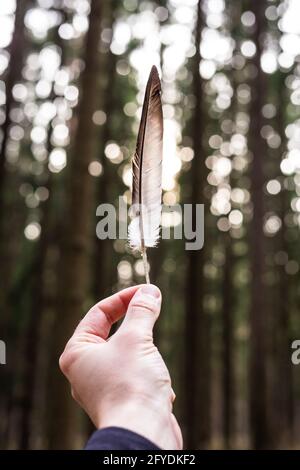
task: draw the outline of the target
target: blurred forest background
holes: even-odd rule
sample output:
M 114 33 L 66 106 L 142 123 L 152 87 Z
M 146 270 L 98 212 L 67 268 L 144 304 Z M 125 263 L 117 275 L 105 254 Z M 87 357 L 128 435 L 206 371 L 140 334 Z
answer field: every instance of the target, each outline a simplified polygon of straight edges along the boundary
M 192 202 L 205 204 L 205 245 L 201 251 L 185 251 L 183 240 L 163 240 L 157 249 L 149 250 L 152 281 L 162 289 L 164 302 L 155 337 L 170 370 L 177 396 L 175 411 L 182 426 L 186 448 L 293 448 L 299 444 L 300 406 L 300 381 L 297 367 L 291 364 L 291 343 L 300 333 L 299 243 L 300 205 L 300 2 L 296 0 L 86 0 L 1 0 L 0 5 L 0 120 L 1 124 L 0 187 L 0 337 L 7 343 L 7 365 L 0 367 L 0 448 L 27 449 L 80 448 L 93 428 L 71 399 L 69 386 L 58 369 L 58 358 L 77 322 L 93 303 L 121 288 L 144 281 L 142 261 L 131 254 L 125 240 L 101 241 L 96 238 L 96 207 L 103 202 L 116 203 L 120 195 L 130 201 L 131 156 L 134 151 L 145 85 L 152 64 L 160 69 L 163 92 L 164 129 L 163 200 L 166 204 Z M 163 219 L 164 226 L 181 223 L 167 214 Z

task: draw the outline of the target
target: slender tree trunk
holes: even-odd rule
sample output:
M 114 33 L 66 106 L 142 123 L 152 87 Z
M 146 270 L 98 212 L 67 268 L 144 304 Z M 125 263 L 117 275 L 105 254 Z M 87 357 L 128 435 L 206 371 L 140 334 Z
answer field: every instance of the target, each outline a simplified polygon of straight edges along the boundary
M 39 340 L 40 325 L 43 312 L 43 298 L 44 292 L 43 287 L 43 280 L 45 257 L 47 249 L 47 234 L 45 229 L 45 225 L 43 222 L 42 227 L 44 231 L 41 235 L 39 250 L 35 262 L 35 266 L 33 270 L 33 280 L 32 287 L 34 287 L 34 304 L 30 313 L 30 317 L 27 328 L 24 355 L 24 389 L 20 406 L 20 443 L 19 447 L 22 449 L 29 449 L 31 438 L 31 421 L 34 402 L 34 391 L 37 369 L 37 359 Z M 48 210 L 45 206 L 43 217 L 48 218 Z
M 69 196 L 69 207 L 65 230 L 65 238 L 61 253 L 60 282 L 59 302 L 53 341 L 53 353 L 52 375 L 50 379 L 50 389 L 55 391 L 49 404 L 49 416 L 50 420 L 49 435 L 49 448 L 64 449 L 73 448 L 79 445 L 78 437 L 78 408 L 71 398 L 69 385 L 58 369 L 58 360 L 67 340 L 72 333 L 76 325 L 84 313 L 84 304 L 87 299 L 89 280 L 90 251 L 92 243 L 92 233 L 91 226 L 94 204 L 94 194 L 93 179 L 88 172 L 88 166 L 95 153 L 96 129 L 92 121 L 92 116 L 98 104 L 96 98 L 99 92 L 99 43 L 101 27 L 101 2 L 97 0 L 91 0 L 90 22 L 86 40 L 85 55 L 85 68 L 82 75 L 82 92 L 78 117 L 78 124 L 71 164 Z
M 103 109 L 106 114 L 107 119 L 101 136 L 102 172 L 96 192 L 96 203 L 97 205 L 114 201 L 116 196 L 116 190 L 114 182 L 116 179 L 116 174 L 112 172 L 112 165 L 104 154 L 105 145 L 111 138 L 112 119 L 115 103 L 112 94 L 114 93 L 116 56 L 109 52 L 105 62 L 105 67 L 107 78 L 105 85 L 106 91 L 108 88 L 112 91 L 109 93 L 104 91 L 103 95 L 104 105 Z M 111 294 L 112 285 L 117 281 L 114 277 L 116 271 L 112 269 L 112 259 L 114 255 L 113 244 L 112 239 L 100 240 L 95 237 L 94 280 L 94 297 L 96 301 Z M 108 12 L 111 25 L 112 27 L 112 11 Z
M 225 258 L 223 271 L 222 294 L 223 303 L 222 308 L 222 343 L 223 341 L 222 356 L 223 414 L 223 431 L 224 445 L 229 450 L 233 445 L 235 422 L 236 379 L 235 374 L 234 345 L 235 310 L 234 293 L 234 279 L 233 277 L 235 260 L 233 252 L 233 246 L 234 240 L 231 236 L 230 232 L 225 232 L 223 236 Z M 238 51 L 241 32 L 240 30 L 241 26 L 241 11 L 243 7 L 242 3 L 228 1 L 226 6 L 228 13 L 228 19 L 231 35 L 235 42 Z M 238 78 L 238 73 L 233 67 L 227 74 L 233 88 L 233 95 L 229 111 L 229 115 L 233 122 L 236 123 L 239 104 L 237 96 Z M 237 183 L 233 173 L 231 173 L 229 179 L 229 184 L 232 188 Z
M 250 124 L 249 147 L 253 157 L 251 178 L 252 182 L 251 190 L 253 209 L 253 216 L 251 225 L 250 242 L 251 269 L 252 279 L 251 291 L 250 332 L 250 423 L 252 444 L 255 449 L 262 449 L 267 447 L 269 443 L 269 434 L 267 412 L 266 346 L 267 333 L 266 328 L 266 312 L 264 298 L 264 288 L 263 279 L 265 264 L 265 254 L 263 226 L 264 212 L 264 196 L 263 192 L 264 176 L 263 163 L 266 153 L 265 143 L 261 135 L 262 121 L 262 107 L 264 103 L 265 91 L 265 78 L 260 65 L 260 61 L 262 50 L 262 34 L 264 30 L 265 15 L 265 0 L 255 0 L 251 5 L 256 18 L 254 39 L 257 51 L 253 63 L 256 69 L 256 77 L 252 80 L 251 95 Z
M 5 223 L 5 191 L 7 175 L 6 168 L 6 155 L 7 145 L 9 138 L 9 132 L 11 123 L 10 118 L 10 112 L 13 106 L 14 102 L 12 90 L 14 86 L 22 77 L 21 75 L 26 44 L 25 43 L 25 32 L 24 19 L 26 8 L 26 0 L 19 0 L 16 5 L 14 29 L 12 40 L 9 47 L 10 59 L 5 82 L 5 94 L 6 98 L 5 111 L 5 119 L 1 126 L 2 134 L 2 139 L 0 149 L 0 231 L 1 235 L 0 244 L 0 277 L 2 280 L 2 287 L 0 293 L 0 323 L 3 335 L 8 316 L 7 295 L 9 290 L 11 278 L 11 250 L 9 249 L 7 240 L 9 236 L 7 226 Z
M 223 432 L 225 447 L 229 449 L 232 445 L 234 422 L 234 401 L 235 397 L 234 392 L 234 360 L 233 353 L 234 331 L 233 306 L 233 301 L 232 297 L 233 291 L 233 275 L 232 271 L 233 263 L 233 257 L 231 245 L 232 241 L 228 232 L 225 236 L 225 259 L 223 275 L 223 290 L 222 288 L 223 307 L 222 311 L 223 329 L 222 333 L 223 339 L 223 424 Z
M 292 440 L 293 414 L 292 407 L 293 403 L 292 382 L 292 366 L 290 358 L 290 330 L 289 297 L 290 290 L 284 263 L 280 263 L 278 267 L 279 274 L 278 307 L 278 316 L 275 324 L 276 328 L 275 343 L 276 350 L 275 379 L 275 400 L 277 439 L 275 443 L 276 447 L 285 448 Z M 278 71 L 277 84 L 277 115 L 275 124 L 281 139 L 281 144 L 278 150 L 278 168 L 282 159 L 286 147 L 285 124 L 286 103 L 284 91 L 286 74 Z M 286 189 L 283 187 L 280 192 L 279 196 L 280 214 L 282 225 L 276 241 L 279 252 L 288 253 L 288 248 L 286 238 L 286 228 L 284 219 L 289 207 L 289 203 Z
M 186 337 L 185 356 L 185 380 L 186 420 L 186 444 L 188 448 L 206 447 L 209 443 L 210 433 L 210 359 L 209 336 L 209 320 L 203 306 L 204 288 L 204 249 L 188 252 L 188 270 L 186 296 L 186 322 L 185 333 Z M 193 213 L 193 223 L 195 223 L 195 204 L 204 203 L 204 187 L 206 178 L 205 155 L 203 145 L 204 122 L 203 111 L 203 98 L 202 81 L 199 73 L 200 55 L 199 48 L 203 24 L 202 1 L 198 0 L 197 19 L 195 34 L 196 53 L 194 58 L 193 79 L 195 102 L 193 125 L 194 158 L 192 162 L 191 174 Z
M 9 63 L 5 78 L 5 94 L 6 98 L 5 109 L 5 119 L 1 126 L 2 136 L 2 140 L 0 144 L 0 277 L 1 281 L 0 298 L 0 325 L 1 337 L 7 341 L 9 346 L 9 351 L 11 351 L 13 341 L 11 328 L 9 328 L 10 307 L 8 297 L 11 284 L 12 270 L 15 246 L 15 236 L 11 241 L 11 232 L 8 232 L 8 226 L 5 222 L 5 215 L 8 210 L 6 206 L 5 189 L 7 186 L 6 155 L 7 145 L 9 138 L 9 132 L 11 123 L 10 116 L 10 112 L 13 106 L 14 102 L 12 91 L 14 85 L 23 78 L 21 75 L 26 47 L 24 19 L 25 13 L 30 4 L 24 0 L 19 0 L 16 5 L 13 37 L 8 49 L 10 57 Z M 9 388 L 11 388 L 12 372 L 9 365 L 6 368 L 4 382 L 5 384 L 0 391 L 0 420 L 7 424 L 0 427 L 0 434 L 1 440 L 5 441 L 7 437 L 9 425 L 8 425 L 11 406 L 11 400 L 7 398 Z M 12 226 L 19 217 L 15 216 L 10 222 L 9 230 L 11 231 Z M 13 187 L 16 181 L 11 181 Z M 14 206 L 15 214 L 18 212 Z

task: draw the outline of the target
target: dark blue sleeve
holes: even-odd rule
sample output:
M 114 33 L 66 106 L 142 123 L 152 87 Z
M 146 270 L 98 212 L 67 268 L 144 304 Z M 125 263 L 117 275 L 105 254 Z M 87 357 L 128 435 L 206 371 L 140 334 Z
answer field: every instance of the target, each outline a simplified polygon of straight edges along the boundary
M 110 427 L 95 431 L 88 441 L 85 447 L 85 450 L 161 450 L 156 445 L 147 439 L 136 433 L 123 428 L 115 427 Z

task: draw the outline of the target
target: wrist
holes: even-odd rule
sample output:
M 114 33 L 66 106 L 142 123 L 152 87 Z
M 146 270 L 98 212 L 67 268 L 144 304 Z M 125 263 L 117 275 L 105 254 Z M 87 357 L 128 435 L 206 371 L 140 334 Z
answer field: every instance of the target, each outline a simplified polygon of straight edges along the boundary
M 169 412 L 168 407 L 159 402 L 154 401 L 142 401 L 141 398 L 118 405 L 112 405 L 108 407 L 102 408 L 97 419 L 96 425 L 99 430 L 108 427 L 120 427 L 134 432 L 146 438 L 158 446 L 163 448 L 164 437 L 163 435 L 164 431 L 167 432 L 169 425 Z

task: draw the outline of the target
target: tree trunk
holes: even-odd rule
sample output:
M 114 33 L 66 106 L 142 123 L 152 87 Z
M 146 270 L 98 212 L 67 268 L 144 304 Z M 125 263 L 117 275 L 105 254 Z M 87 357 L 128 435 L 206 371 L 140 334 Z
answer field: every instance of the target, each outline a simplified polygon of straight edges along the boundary
M 251 3 L 256 19 L 254 39 L 257 51 L 253 63 L 256 69 L 256 77 L 252 80 L 251 95 L 250 123 L 249 148 L 253 155 L 251 181 L 251 192 L 253 208 L 253 216 L 250 231 L 250 247 L 252 282 L 251 287 L 250 336 L 250 423 L 252 444 L 255 449 L 262 449 L 267 447 L 269 442 L 269 434 L 267 414 L 266 344 L 267 337 L 266 326 L 266 312 L 264 298 L 264 289 L 263 278 L 265 266 L 264 235 L 263 230 L 264 208 L 264 199 L 263 188 L 264 182 L 263 163 L 266 153 L 265 143 L 261 135 L 262 121 L 261 112 L 265 95 L 264 76 L 260 64 L 262 48 L 261 42 L 265 19 L 264 13 L 265 9 L 265 1 L 257 0 Z
M 290 358 L 290 319 L 289 306 L 290 291 L 284 262 L 278 265 L 279 279 L 277 318 L 275 324 L 275 342 L 276 354 L 275 375 L 276 373 L 274 392 L 275 392 L 276 428 L 276 447 L 286 448 L 291 441 L 292 437 L 293 419 L 293 412 L 292 407 L 293 403 L 292 382 L 292 364 Z M 278 161 L 277 168 L 279 168 L 286 146 L 285 126 L 287 101 L 283 92 L 285 85 L 286 73 L 278 72 L 276 87 L 277 95 L 277 114 L 275 126 L 276 126 L 281 139 L 281 144 L 278 150 Z M 275 241 L 278 251 L 288 253 L 288 248 L 286 238 L 285 214 L 288 212 L 289 206 L 287 191 L 283 186 L 279 195 L 279 213 L 282 223 L 281 229 Z
M 14 31 L 11 43 L 9 47 L 10 59 L 5 82 L 5 94 L 6 98 L 5 111 L 5 118 L 1 128 L 3 136 L 0 149 L 0 231 L 1 235 L 0 244 L 0 277 L 2 280 L 2 287 L 0 291 L 0 325 L 2 330 L 2 334 L 5 334 L 5 326 L 7 322 L 8 315 L 7 296 L 10 287 L 11 275 L 11 249 L 7 249 L 9 245 L 7 241 L 11 235 L 8 231 L 7 224 L 4 223 L 5 217 L 5 208 L 6 204 L 5 199 L 6 175 L 6 151 L 9 138 L 9 131 L 11 123 L 10 118 L 10 112 L 13 106 L 14 102 L 12 91 L 14 86 L 22 77 L 21 75 L 26 44 L 25 43 L 25 33 L 24 18 L 27 6 L 25 0 L 19 0 L 16 5 Z
M 185 350 L 185 374 L 186 426 L 186 442 L 187 448 L 207 447 L 210 437 L 210 359 L 209 336 L 209 318 L 204 309 L 203 300 L 205 291 L 204 286 L 204 248 L 199 251 L 188 251 L 188 269 L 186 295 L 186 305 Z M 195 204 L 204 203 L 204 187 L 206 179 L 205 152 L 204 154 L 203 140 L 204 126 L 202 81 L 199 73 L 200 55 L 199 47 L 203 25 L 202 1 L 198 0 L 195 36 L 196 53 L 194 58 L 193 71 L 193 80 L 195 103 L 193 122 L 193 134 L 194 158 L 192 162 L 191 175 L 193 214 L 193 223 L 195 223 Z
M 109 88 L 112 92 L 103 92 L 104 107 L 103 108 L 107 118 L 103 128 L 101 137 L 102 173 L 96 193 L 96 205 L 115 201 L 116 195 L 116 190 L 114 182 L 118 175 L 112 171 L 112 164 L 107 158 L 104 153 L 105 145 L 111 138 L 112 123 L 111 119 L 114 109 L 115 104 L 112 95 L 115 83 L 116 65 L 116 56 L 109 52 L 105 64 L 105 68 L 107 76 L 105 85 L 106 90 Z M 93 290 L 95 301 L 96 301 L 111 294 L 111 288 L 116 280 L 114 277 L 116 270 L 112 270 L 112 259 L 114 255 L 113 245 L 113 241 L 108 239 L 104 240 L 100 240 L 95 237 L 95 245 L 94 274 L 93 278 L 94 286 Z M 112 11 L 109 12 L 110 24 L 112 28 Z
M 89 283 L 90 252 L 92 241 L 92 232 L 91 227 L 94 205 L 94 194 L 93 179 L 88 172 L 88 166 L 95 153 L 96 129 L 92 121 L 92 117 L 98 103 L 95 98 L 99 92 L 99 43 L 101 28 L 101 2 L 97 0 L 91 0 L 90 22 L 86 40 L 85 55 L 85 68 L 82 75 L 82 91 L 78 117 L 78 124 L 73 151 L 70 176 L 68 215 L 65 228 L 65 236 L 61 256 L 59 302 L 53 341 L 53 361 L 50 382 L 50 390 L 55 391 L 49 401 L 49 447 L 53 449 L 67 449 L 76 447 L 81 444 L 78 439 L 78 408 L 71 397 L 69 385 L 58 369 L 58 360 L 68 339 L 85 311 L 84 304 L 87 299 Z
M 5 111 L 5 119 L 1 126 L 2 138 L 0 149 L 0 261 L 0 277 L 1 281 L 0 298 L 0 325 L 1 337 L 11 345 L 14 340 L 12 331 L 8 320 L 10 316 L 10 304 L 8 299 L 11 286 L 13 260 L 16 256 L 15 235 L 12 239 L 12 234 L 18 234 L 19 226 L 17 223 L 17 232 L 11 231 L 16 224 L 17 219 L 23 219 L 18 212 L 20 208 L 15 206 L 13 219 L 10 213 L 10 225 L 4 222 L 6 213 L 10 211 L 6 206 L 5 188 L 7 187 L 6 158 L 6 151 L 9 138 L 9 132 L 11 123 L 10 118 L 10 112 L 13 106 L 14 102 L 12 91 L 14 85 L 23 78 L 21 74 L 26 47 L 24 19 L 25 13 L 31 3 L 24 0 L 19 0 L 16 5 L 13 37 L 8 49 L 10 57 L 8 68 L 6 72 L 5 83 L 5 94 L 6 98 Z M 9 425 L 8 425 L 11 406 L 11 401 L 8 397 L 8 390 L 11 388 L 12 374 L 9 363 L 5 369 L 4 386 L 0 392 L 0 420 L 7 423 L 0 427 L 0 436 L 3 443 L 7 438 Z M 12 187 L 16 187 L 19 182 L 14 179 L 10 182 Z
M 223 434 L 225 447 L 229 449 L 232 445 L 234 422 L 234 360 L 233 353 L 234 331 L 233 306 L 233 301 L 232 297 L 233 291 L 233 275 L 232 271 L 233 265 L 233 257 L 231 244 L 232 240 L 228 232 L 225 236 L 225 259 L 223 275 L 223 287 L 222 291 L 223 305 L 222 311 L 223 329 L 222 333 L 223 341 Z

